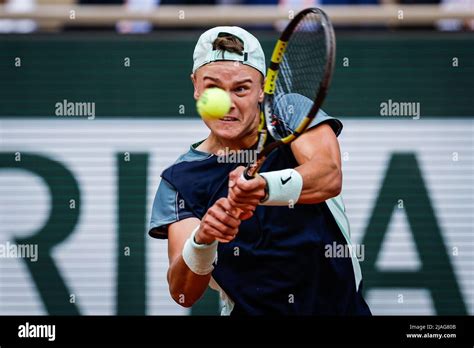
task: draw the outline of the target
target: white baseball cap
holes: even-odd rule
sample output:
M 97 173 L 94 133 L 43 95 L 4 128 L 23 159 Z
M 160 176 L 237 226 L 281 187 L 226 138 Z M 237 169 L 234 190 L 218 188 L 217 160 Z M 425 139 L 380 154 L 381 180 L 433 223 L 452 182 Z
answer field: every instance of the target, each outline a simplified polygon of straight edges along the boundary
M 255 68 L 265 76 L 266 71 L 265 60 L 265 56 L 262 48 L 257 38 L 242 28 L 235 26 L 219 26 L 206 31 L 200 37 L 195 47 L 193 58 L 193 73 L 202 66 L 211 62 L 218 61 L 238 61 L 244 64 Z M 242 41 L 244 47 L 243 51 L 243 55 L 231 52 L 219 50 L 213 50 L 213 41 L 223 34 L 230 34 L 236 37 Z

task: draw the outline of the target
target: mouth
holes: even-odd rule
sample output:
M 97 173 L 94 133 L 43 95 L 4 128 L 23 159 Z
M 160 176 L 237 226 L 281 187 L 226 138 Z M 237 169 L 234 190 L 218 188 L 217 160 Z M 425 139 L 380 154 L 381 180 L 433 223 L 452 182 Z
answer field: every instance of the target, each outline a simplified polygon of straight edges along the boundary
M 239 121 L 239 119 L 235 117 L 230 116 L 226 116 L 219 119 L 222 122 L 235 122 Z

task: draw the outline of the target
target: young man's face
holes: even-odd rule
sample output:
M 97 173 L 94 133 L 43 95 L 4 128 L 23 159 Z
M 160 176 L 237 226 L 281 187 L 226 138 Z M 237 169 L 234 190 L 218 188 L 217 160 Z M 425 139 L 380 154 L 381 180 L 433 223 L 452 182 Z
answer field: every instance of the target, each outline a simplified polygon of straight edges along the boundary
M 258 103 L 263 101 L 263 76 L 255 69 L 237 62 L 227 61 L 217 61 L 205 65 L 201 67 L 191 76 L 194 86 L 194 97 L 196 101 L 206 88 L 217 87 L 223 89 L 229 93 L 232 101 L 231 108 L 225 119 L 215 120 L 211 120 L 205 119 L 204 121 L 211 131 L 215 136 L 226 141 L 240 141 L 246 137 L 255 136 L 259 122 L 259 108 Z

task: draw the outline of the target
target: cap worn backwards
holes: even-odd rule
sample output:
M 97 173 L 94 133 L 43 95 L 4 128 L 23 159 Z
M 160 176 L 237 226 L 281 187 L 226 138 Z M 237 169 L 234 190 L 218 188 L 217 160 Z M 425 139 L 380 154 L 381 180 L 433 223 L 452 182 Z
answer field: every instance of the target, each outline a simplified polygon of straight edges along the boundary
M 211 62 L 218 61 L 238 61 L 246 65 L 253 67 L 265 76 L 266 69 L 265 64 L 265 56 L 262 48 L 257 38 L 242 28 L 235 26 L 220 26 L 211 29 L 203 33 L 200 37 L 196 45 L 193 56 L 193 73 L 202 66 Z M 213 42 L 222 34 L 230 34 L 238 38 L 243 44 L 243 55 L 236 53 L 214 49 L 213 48 Z

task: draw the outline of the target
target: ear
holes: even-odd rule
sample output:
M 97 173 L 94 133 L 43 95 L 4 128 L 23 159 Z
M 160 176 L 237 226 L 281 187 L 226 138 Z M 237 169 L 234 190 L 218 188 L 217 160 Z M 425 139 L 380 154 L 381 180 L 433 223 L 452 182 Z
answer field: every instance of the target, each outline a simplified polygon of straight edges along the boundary
M 195 100 L 198 100 L 200 95 L 198 91 L 197 85 L 197 81 L 196 76 L 195 74 L 191 74 L 190 77 L 192 81 L 194 89 L 194 93 L 193 96 Z
M 259 94 L 259 103 L 262 103 L 264 98 L 264 89 L 266 78 L 263 78 L 262 81 L 261 86 L 261 90 Z

